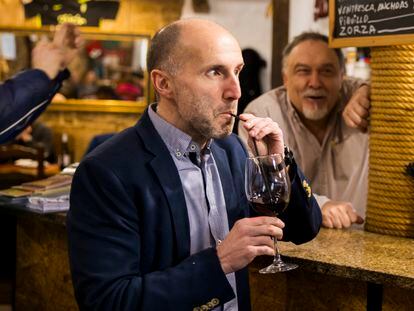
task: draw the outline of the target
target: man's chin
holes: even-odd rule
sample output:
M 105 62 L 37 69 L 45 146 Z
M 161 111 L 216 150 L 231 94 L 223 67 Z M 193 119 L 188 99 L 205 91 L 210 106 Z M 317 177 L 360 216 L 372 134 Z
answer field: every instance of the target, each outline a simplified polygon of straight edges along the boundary
M 214 133 L 213 134 L 213 138 L 216 139 L 222 139 L 228 136 L 232 133 L 232 127 L 228 127 L 230 128 L 226 128 L 219 131 L 217 131 Z
M 323 119 L 328 115 L 329 111 L 326 109 L 303 109 L 303 114 L 306 119 L 314 121 L 318 121 Z

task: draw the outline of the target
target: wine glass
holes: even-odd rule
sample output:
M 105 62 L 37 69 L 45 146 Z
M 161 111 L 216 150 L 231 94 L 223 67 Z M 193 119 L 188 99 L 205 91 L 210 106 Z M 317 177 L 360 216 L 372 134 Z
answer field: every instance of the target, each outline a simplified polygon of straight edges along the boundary
M 289 202 L 291 186 L 282 154 L 273 154 L 271 155 L 250 157 L 246 159 L 245 174 L 245 190 L 248 200 L 254 209 L 259 215 L 270 216 L 277 216 L 285 210 Z M 272 273 L 288 271 L 299 267 L 296 264 L 286 263 L 281 260 L 276 238 L 273 237 L 275 253 L 273 263 L 269 266 L 258 271 L 261 273 Z

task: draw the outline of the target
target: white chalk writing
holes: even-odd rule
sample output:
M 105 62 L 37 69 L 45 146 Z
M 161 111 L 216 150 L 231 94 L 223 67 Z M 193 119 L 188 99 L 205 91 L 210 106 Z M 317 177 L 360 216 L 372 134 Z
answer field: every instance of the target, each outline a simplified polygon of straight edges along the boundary
M 340 26 L 339 36 L 344 37 L 344 36 L 363 35 L 375 35 L 376 33 L 376 28 L 372 25 L 355 25 L 351 26 Z

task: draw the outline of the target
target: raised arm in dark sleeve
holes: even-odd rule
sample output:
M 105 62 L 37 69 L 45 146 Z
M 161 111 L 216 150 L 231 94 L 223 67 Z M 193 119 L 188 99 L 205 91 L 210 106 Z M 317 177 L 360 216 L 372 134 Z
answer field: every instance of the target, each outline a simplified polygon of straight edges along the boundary
M 59 73 L 55 79 L 51 80 L 48 77 L 42 70 L 32 69 L 20 73 L 13 78 L 6 81 L 0 87 L 0 144 L 13 139 L 16 136 L 26 127 L 34 121 L 46 108 L 51 101 L 53 97 L 60 88 L 64 79 L 69 78 L 69 71 L 65 70 Z
M 296 244 L 299 244 L 307 242 L 314 238 L 318 233 L 322 223 L 322 217 L 319 205 L 318 204 L 312 193 L 310 182 L 306 178 L 294 160 L 293 161 L 289 168 L 289 174 L 291 181 L 291 195 L 289 204 L 284 213 L 279 216 L 286 224 L 284 231 L 283 240 L 290 241 Z

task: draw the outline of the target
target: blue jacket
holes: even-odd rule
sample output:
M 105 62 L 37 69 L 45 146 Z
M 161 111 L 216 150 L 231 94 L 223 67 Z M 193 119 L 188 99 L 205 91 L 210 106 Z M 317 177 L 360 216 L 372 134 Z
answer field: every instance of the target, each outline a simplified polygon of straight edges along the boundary
M 24 71 L 0 85 L 0 144 L 11 140 L 21 132 L 25 128 L 33 122 L 45 109 L 61 86 L 64 79 L 69 78 L 69 71 L 65 70 L 59 73 L 55 79 L 51 80 L 48 77 L 43 71 L 36 69 Z
M 67 219 L 70 263 L 76 298 L 81 310 L 192 310 L 196 307 L 226 303 L 233 298 L 234 294 L 221 268 L 215 248 L 209 248 L 190 256 L 189 224 L 186 206 L 179 175 L 170 153 L 145 112 L 137 125 L 126 130 L 110 139 L 87 155 L 76 171 L 72 185 L 70 208 Z M 244 191 L 244 168 L 246 152 L 238 136 L 232 135 L 224 139 L 214 141 L 211 147 L 221 176 L 230 229 L 238 219 L 248 216 L 249 208 Z M 302 185 L 302 175 L 298 170 L 292 184 L 292 196 L 287 211 L 282 217 L 286 223 L 284 234 L 285 239 L 298 243 L 306 242 L 316 236 L 321 223 L 320 209 L 312 196 L 308 196 Z M 236 272 L 239 310 L 250 310 L 248 277 L 246 268 Z

